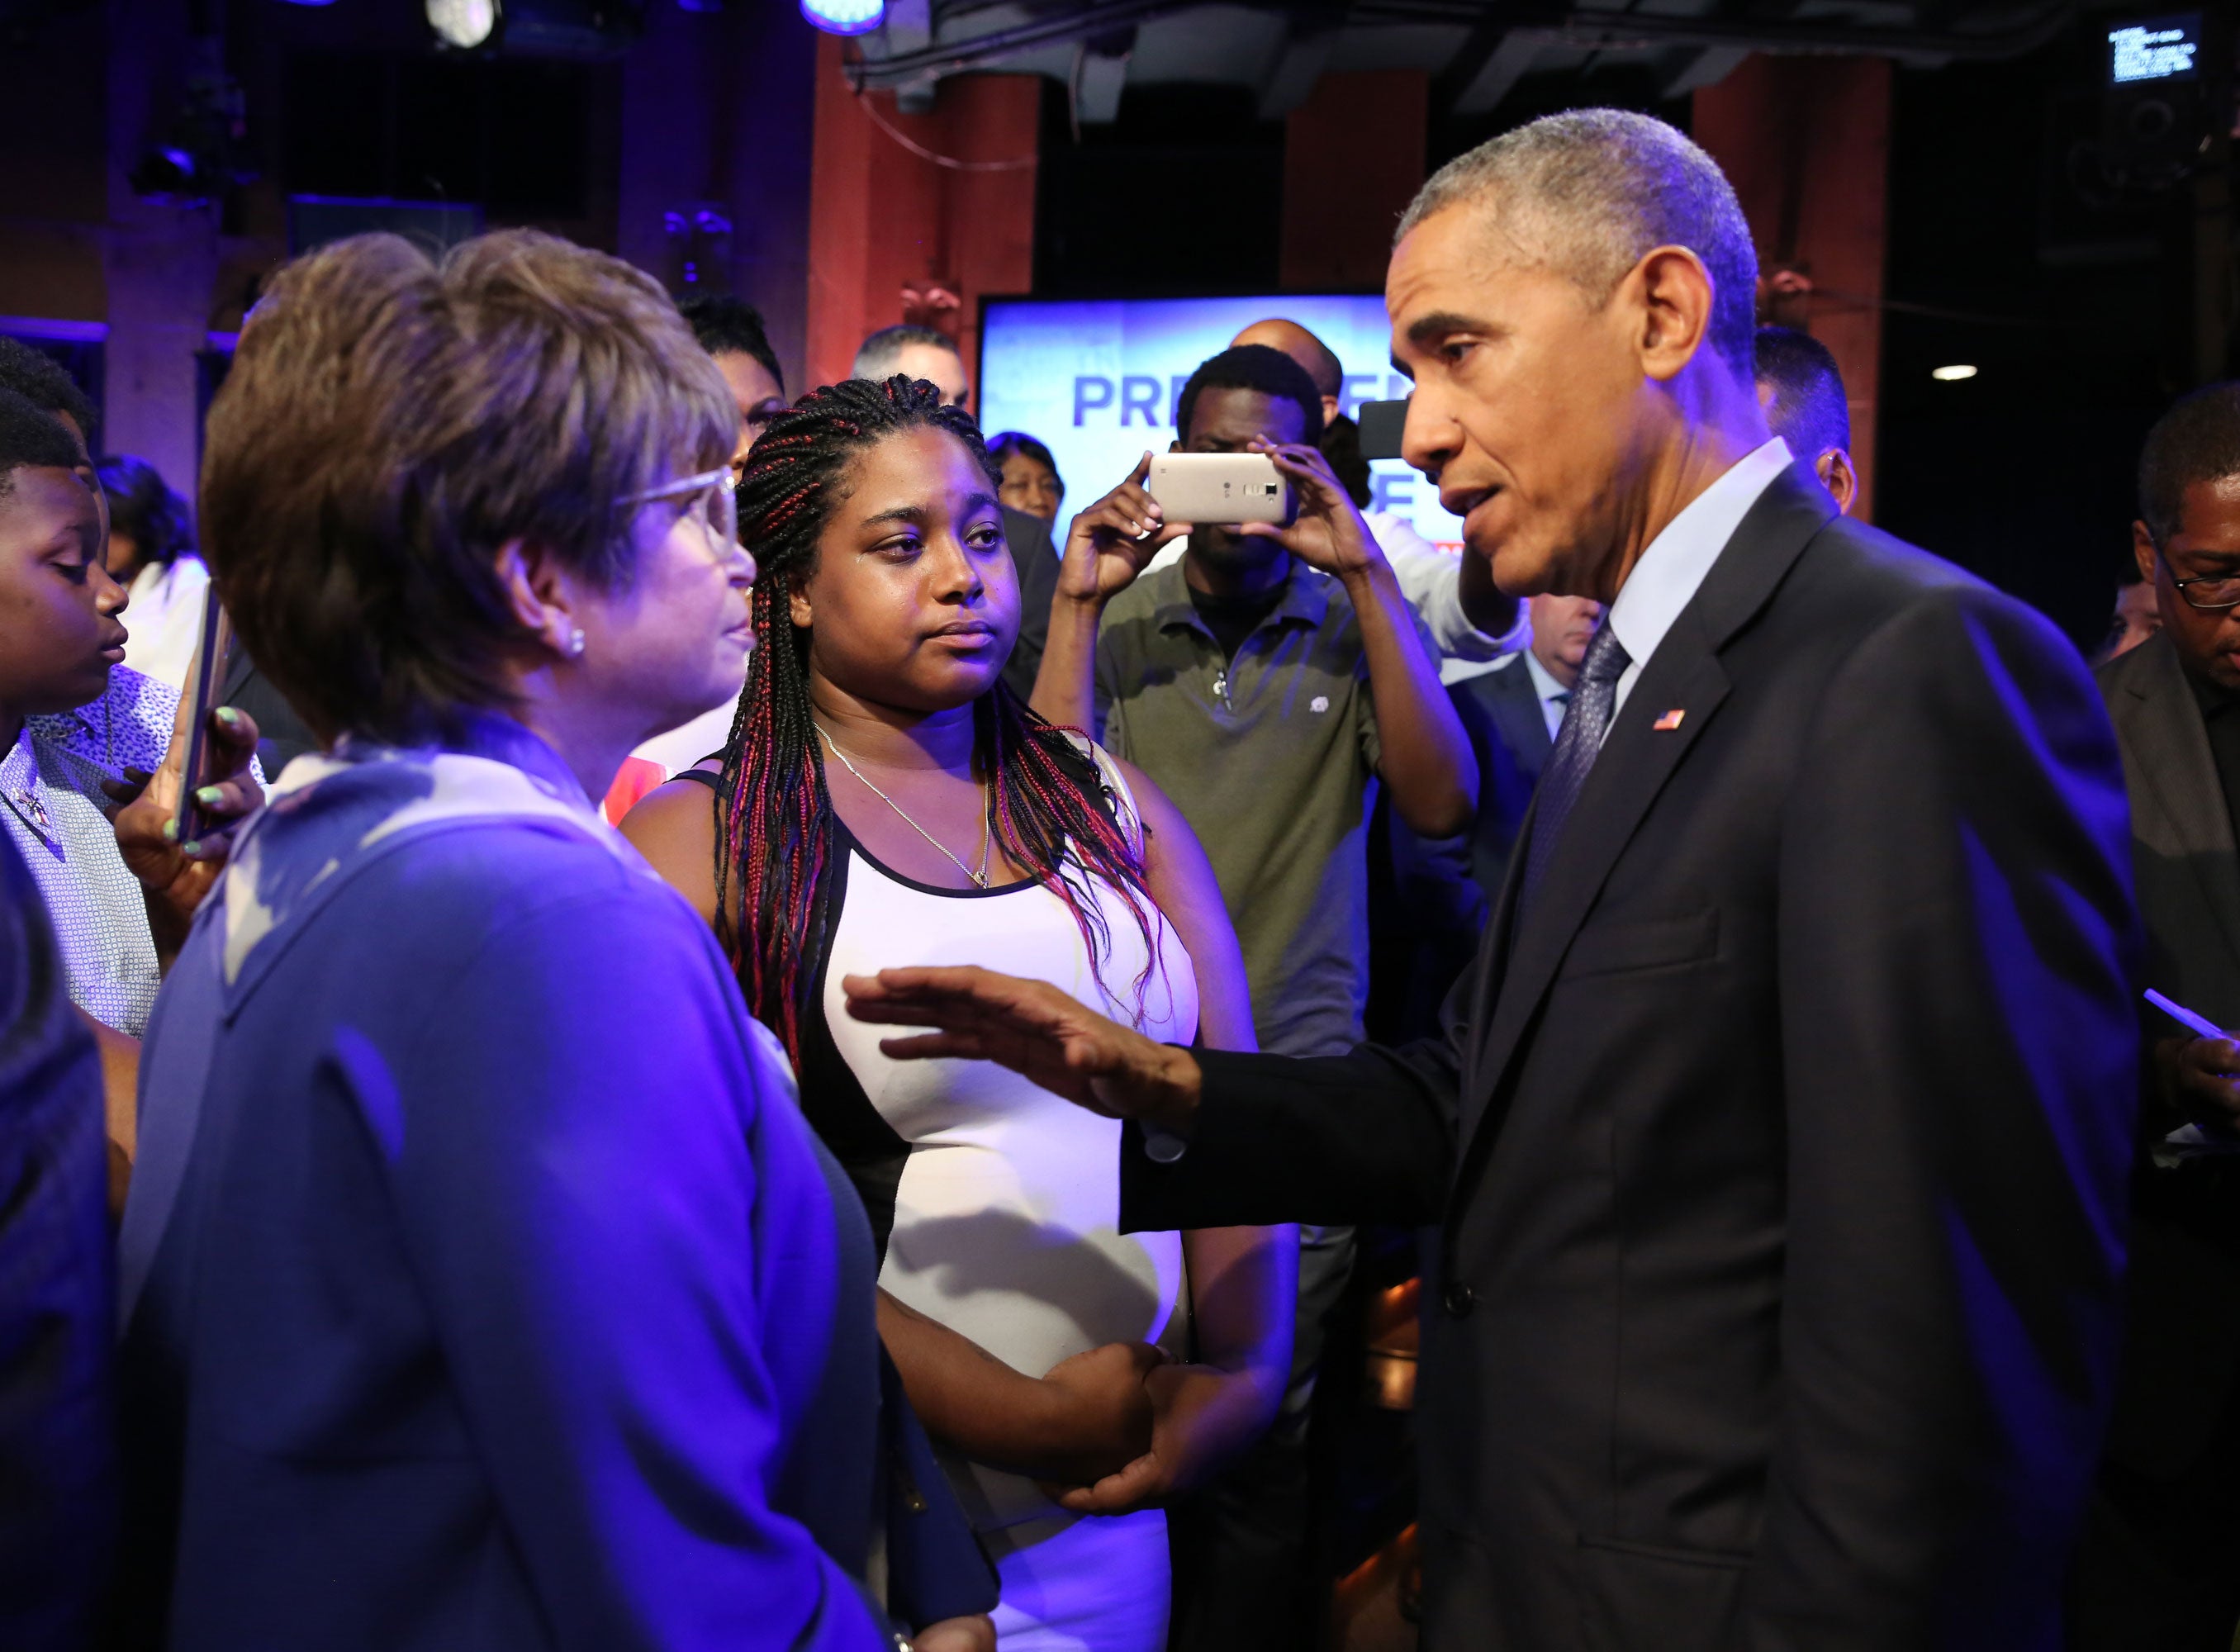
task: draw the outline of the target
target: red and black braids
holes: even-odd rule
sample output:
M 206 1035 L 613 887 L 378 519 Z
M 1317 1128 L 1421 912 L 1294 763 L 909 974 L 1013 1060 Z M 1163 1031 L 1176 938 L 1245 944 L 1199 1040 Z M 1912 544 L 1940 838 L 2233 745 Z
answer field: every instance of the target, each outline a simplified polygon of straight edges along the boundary
M 777 1032 L 799 1065 L 801 1019 L 830 929 L 827 874 L 835 853 L 835 820 L 809 693 L 808 632 L 790 623 L 790 594 L 815 571 L 819 539 L 856 456 L 892 434 L 930 425 L 962 441 L 994 483 L 1000 477 L 970 414 L 943 403 L 935 385 L 898 376 L 879 383 L 857 379 L 813 390 L 772 422 L 752 450 L 737 493 L 741 537 L 760 566 L 751 603 L 757 653 L 723 756 L 719 798 L 723 818 L 716 851 L 717 933 L 754 1014 Z M 1159 919 L 1134 838 L 1105 802 L 1095 768 L 1065 732 L 1037 716 L 999 682 L 975 705 L 977 766 L 990 782 L 990 829 L 1006 854 L 1064 902 L 1081 931 L 1100 976 L 1111 943 L 1095 892 L 1074 869 L 1111 887 L 1126 903 L 1143 933 L 1149 961 L 1133 985 L 1138 1002 L 1160 958 Z

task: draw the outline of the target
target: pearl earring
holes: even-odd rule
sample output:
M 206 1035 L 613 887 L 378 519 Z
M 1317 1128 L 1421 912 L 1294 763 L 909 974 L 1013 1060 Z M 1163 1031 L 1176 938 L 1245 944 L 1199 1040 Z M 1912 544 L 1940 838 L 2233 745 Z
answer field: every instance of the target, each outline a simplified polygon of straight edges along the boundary
M 567 645 L 567 653 L 570 658 L 581 658 L 585 651 L 586 637 L 583 629 L 579 626 L 571 629 Z

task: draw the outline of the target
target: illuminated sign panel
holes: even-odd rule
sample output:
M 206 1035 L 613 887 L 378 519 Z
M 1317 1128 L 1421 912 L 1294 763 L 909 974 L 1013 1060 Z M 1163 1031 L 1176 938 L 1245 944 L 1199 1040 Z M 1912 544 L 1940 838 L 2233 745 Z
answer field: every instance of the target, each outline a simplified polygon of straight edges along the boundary
M 1345 370 L 1342 410 L 1351 416 L 1361 401 L 1404 397 L 1410 387 L 1389 365 L 1390 329 L 1379 296 L 1291 296 L 1199 300 L 989 301 L 983 310 L 977 398 L 984 432 L 1023 431 L 1048 444 L 1065 481 L 1065 517 L 1101 496 L 1125 476 L 1146 449 L 1163 450 L 1174 438 L 1175 402 L 1192 370 L 1254 321 L 1283 316 L 1311 330 L 1337 354 Z M 1436 542 L 1459 543 L 1461 523 L 1438 506 L 1435 489 L 1398 460 L 1371 465 L 1375 507 L 1411 520 L 1418 533 Z
M 2112 85 L 2194 77 L 2202 29 L 2198 16 L 2180 16 L 2124 24 L 2107 30 L 2110 52 L 2109 77 Z

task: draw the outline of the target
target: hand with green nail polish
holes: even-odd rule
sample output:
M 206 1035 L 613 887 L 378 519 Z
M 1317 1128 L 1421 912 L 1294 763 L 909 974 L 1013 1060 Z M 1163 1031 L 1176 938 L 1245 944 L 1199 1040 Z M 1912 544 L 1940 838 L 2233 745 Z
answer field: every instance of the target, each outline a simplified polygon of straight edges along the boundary
M 253 718 L 232 706 L 211 709 L 203 756 L 202 783 L 194 788 L 183 831 L 180 807 L 186 757 L 188 703 L 183 697 L 170 748 L 161 768 L 134 792 L 126 789 L 114 823 L 120 854 L 142 885 L 160 962 L 167 965 L 227 862 L 237 829 L 263 803 L 263 791 L 252 768 L 259 733 Z

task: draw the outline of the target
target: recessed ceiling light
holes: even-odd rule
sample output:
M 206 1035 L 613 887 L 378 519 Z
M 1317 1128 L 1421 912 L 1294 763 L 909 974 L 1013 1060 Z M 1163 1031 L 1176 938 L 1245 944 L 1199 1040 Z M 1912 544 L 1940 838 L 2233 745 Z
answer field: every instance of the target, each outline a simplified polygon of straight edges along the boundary
M 883 21 L 886 0 L 800 0 L 800 8 L 806 20 L 820 30 L 843 36 L 852 36 L 869 32 Z
M 1955 382 L 1970 379 L 1977 376 L 1979 369 L 1974 364 L 1957 363 L 1935 367 L 1931 372 L 1932 378 L 1940 382 Z
M 500 0 L 423 0 L 427 23 L 442 45 L 462 50 L 477 50 L 491 43 L 502 17 Z

